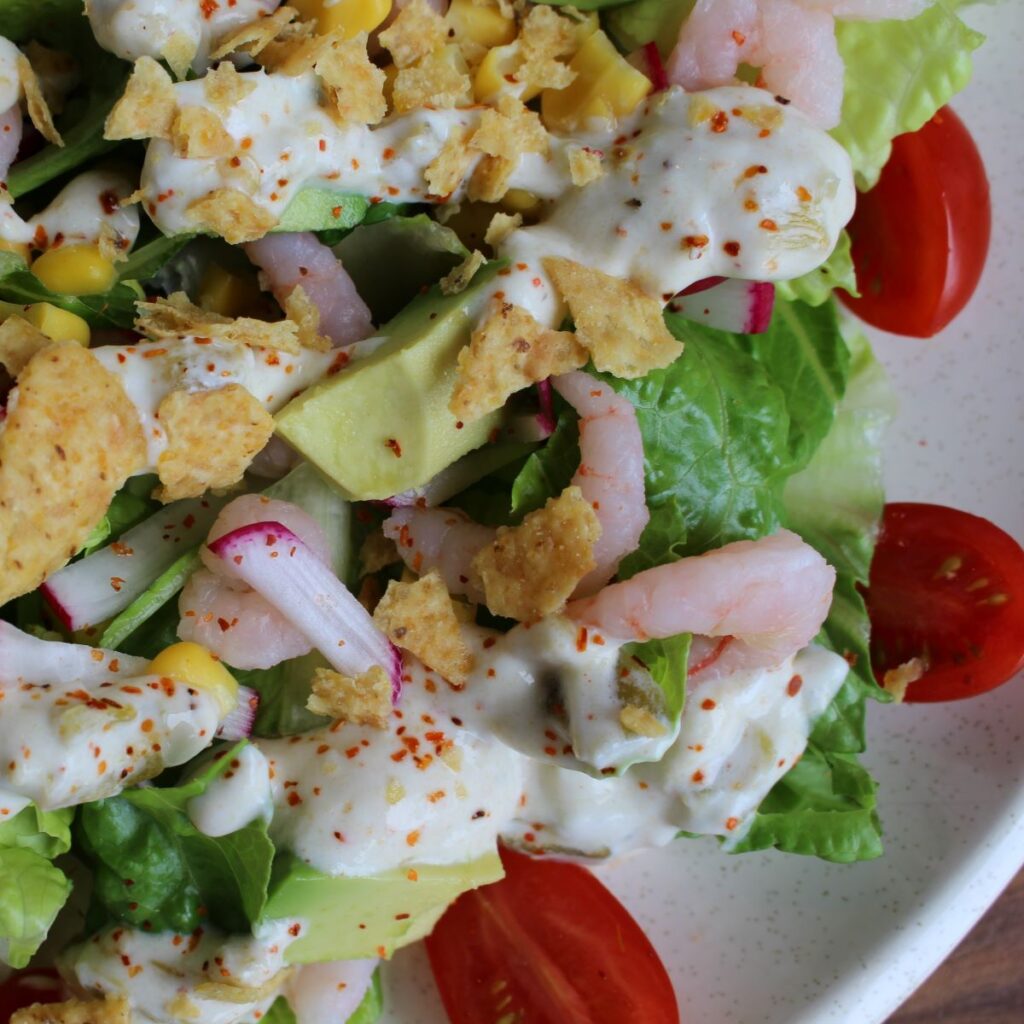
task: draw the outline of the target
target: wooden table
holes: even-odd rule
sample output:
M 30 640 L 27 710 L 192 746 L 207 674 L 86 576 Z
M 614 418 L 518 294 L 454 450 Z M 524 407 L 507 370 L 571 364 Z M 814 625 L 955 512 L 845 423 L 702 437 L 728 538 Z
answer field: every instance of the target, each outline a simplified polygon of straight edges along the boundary
M 1024 871 L 1022 871 L 1000 898 L 938 971 L 889 1019 L 888 1024 L 1024 1024 Z

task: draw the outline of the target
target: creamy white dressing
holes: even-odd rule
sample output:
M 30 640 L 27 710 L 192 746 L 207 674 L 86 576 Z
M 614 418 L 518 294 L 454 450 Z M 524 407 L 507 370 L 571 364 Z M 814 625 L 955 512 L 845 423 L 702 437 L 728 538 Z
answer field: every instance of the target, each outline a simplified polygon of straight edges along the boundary
M 358 1008 L 371 984 L 374 972 L 380 962 L 376 959 L 360 959 L 304 965 L 294 972 L 285 983 L 284 994 L 298 1024 L 344 1024 Z
M 169 60 L 177 68 L 182 58 L 196 71 L 204 70 L 212 45 L 231 31 L 272 12 L 279 6 L 280 0 L 86 0 L 86 11 L 92 31 L 99 45 L 118 56 L 131 61 L 143 56 Z
M 233 757 L 230 765 L 207 786 L 205 792 L 189 801 L 187 812 L 192 823 L 201 832 L 215 838 L 228 835 L 259 819 L 270 820 L 273 815 L 273 795 L 270 777 L 270 765 L 263 753 L 256 746 L 246 745 Z
M 104 235 L 126 255 L 136 241 L 139 230 L 139 212 L 135 206 L 121 206 L 120 201 L 132 193 L 134 186 L 129 176 L 110 170 L 92 170 L 79 175 L 66 185 L 48 205 L 28 221 L 37 248 L 43 249 L 56 246 L 95 243 Z

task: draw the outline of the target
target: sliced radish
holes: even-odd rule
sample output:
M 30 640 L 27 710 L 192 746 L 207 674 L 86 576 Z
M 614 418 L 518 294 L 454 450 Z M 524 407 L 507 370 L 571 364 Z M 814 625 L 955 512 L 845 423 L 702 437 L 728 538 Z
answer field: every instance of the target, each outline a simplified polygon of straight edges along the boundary
M 754 282 L 737 279 L 726 279 L 700 289 L 695 286 L 675 296 L 669 304 L 669 310 L 712 327 L 732 332 L 747 333 L 762 333 L 769 328 L 775 299 L 774 284 L 763 282 Z
M 668 89 L 670 84 L 665 66 L 656 43 L 652 41 L 644 45 L 642 51 L 644 58 L 645 72 L 652 82 L 655 93 Z
M 76 630 L 108 620 L 125 609 L 186 551 L 202 542 L 225 501 L 213 498 L 186 500 L 172 503 L 124 534 L 116 541 L 55 573 L 39 589 L 67 630 Z
M 554 410 L 553 391 L 551 380 L 547 379 L 538 382 L 535 386 L 539 405 L 539 411 L 536 418 L 542 429 L 546 431 L 546 436 L 550 436 L 555 431 L 557 424 L 557 418 Z
M 249 738 L 252 733 L 260 701 L 260 696 L 258 692 L 248 687 L 239 686 L 238 691 L 236 705 L 226 716 L 217 730 L 216 734 L 218 738 L 233 741 Z
M 401 659 L 397 650 L 377 628 L 368 612 L 330 570 L 294 533 L 278 522 L 262 522 L 238 528 L 209 544 L 210 551 L 219 558 L 230 575 L 243 581 L 260 594 L 310 640 L 338 672 L 348 676 L 359 676 L 378 664 L 388 672 L 392 683 L 392 699 L 397 703 L 401 690 Z
M 25 681 L 41 685 L 63 685 L 73 682 L 84 684 L 99 683 L 109 679 L 112 671 L 124 678 L 145 675 L 149 664 L 147 659 L 134 657 L 107 649 L 38 638 L 0 619 L 0 684 L 10 686 Z

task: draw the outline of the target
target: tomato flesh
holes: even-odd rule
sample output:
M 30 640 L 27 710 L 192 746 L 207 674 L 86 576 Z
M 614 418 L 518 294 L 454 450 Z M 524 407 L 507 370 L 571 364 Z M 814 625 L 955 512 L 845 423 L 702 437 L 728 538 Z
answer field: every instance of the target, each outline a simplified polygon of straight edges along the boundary
M 507 876 L 498 883 L 466 893 L 450 907 L 426 942 L 430 961 L 449 1018 L 455 1024 L 495 1024 L 506 1019 L 521 1024 L 678 1024 L 679 1012 L 670 979 L 651 943 L 618 900 L 586 869 L 562 862 L 531 858 L 506 850 L 501 853 Z
M 0 1020 L 7 1021 L 16 1010 L 38 1003 L 48 1004 L 69 999 L 69 993 L 55 970 L 48 968 L 37 968 L 13 972 L 0 986 Z
M 907 701 L 925 702 L 961 699 L 991 690 L 1012 678 L 1024 665 L 1024 551 L 1012 537 L 987 520 L 956 509 L 920 503 L 887 504 L 870 574 L 867 602 L 872 632 L 872 663 L 878 678 L 913 658 L 921 658 L 926 668 L 923 677 L 908 686 Z
M 918 131 L 894 138 L 892 154 L 875 187 L 860 196 L 849 227 L 860 298 L 840 292 L 841 299 L 855 314 L 877 328 L 908 336 L 929 337 L 946 327 L 962 309 L 976 289 L 987 256 L 991 230 L 991 210 L 988 181 L 980 155 L 964 124 L 950 108 L 944 107 Z

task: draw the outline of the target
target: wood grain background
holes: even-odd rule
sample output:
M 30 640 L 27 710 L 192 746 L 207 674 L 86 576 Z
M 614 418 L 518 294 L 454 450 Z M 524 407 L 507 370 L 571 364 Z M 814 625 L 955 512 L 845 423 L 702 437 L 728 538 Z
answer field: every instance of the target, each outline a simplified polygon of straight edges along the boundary
M 1024 872 L 1022 870 L 997 902 L 944 964 L 889 1020 L 888 1024 L 1024 1024 Z

